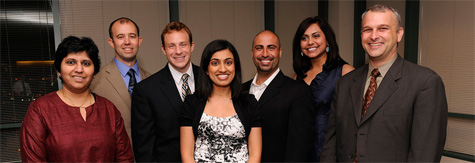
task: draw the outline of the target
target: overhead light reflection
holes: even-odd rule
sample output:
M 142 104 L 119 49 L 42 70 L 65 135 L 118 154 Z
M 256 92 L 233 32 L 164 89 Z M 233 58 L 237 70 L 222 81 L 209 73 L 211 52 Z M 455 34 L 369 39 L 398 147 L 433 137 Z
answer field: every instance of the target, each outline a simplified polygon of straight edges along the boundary
M 53 20 L 53 16 L 52 12 L 46 11 L 24 11 L 12 10 L 8 10 L 0 13 L 0 20 L 4 21 L 8 20 L 9 21 L 13 21 L 26 22 L 30 24 L 50 24 L 50 25 L 54 24 Z
M 54 64 L 54 60 L 49 60 L 45 61 L 16 61 L 16 64 L 22 66 L 40 65 L 52 65 Z

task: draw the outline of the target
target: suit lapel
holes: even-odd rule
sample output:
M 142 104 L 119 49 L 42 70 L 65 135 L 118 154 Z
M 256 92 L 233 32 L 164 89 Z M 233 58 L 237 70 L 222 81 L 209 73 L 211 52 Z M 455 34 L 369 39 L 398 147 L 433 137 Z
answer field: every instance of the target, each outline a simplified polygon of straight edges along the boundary
M 106 69 L 107 74 L 106 79 L 110 82 L 114 89 L 119 95 L 127 106 L 131 106 L 131 101 L 130 96 L 127 90 L 127 88 L 122 77 L 122 76 L 113 60 L 111 65 L 110 63 L 109 65 Z M 129 107 L 128 107 L 129 109 L 131 108 Z
M 361 123 L 363 123 L 376 112 L 393 93 L 397 90 L 398 86 L 396 82 L 401 76 L 401 71 L 403 64 L 403 59 L 398 56 L 400 55 L 398 55 L 396 60 L 388 71 L 388 72 L 383 79 L 375 94 Z
M 281 70 L 279 72 L 273 80 L 265 90 L 261 96 L 257 104 L 260 107 L 267 103 L 270 99 L 279 92 L 279 89 L 278 89 L 282 84 L 285 76 L 284 75 Z M 261 107 L 264 108 L 266 107 Z
M 164 69 L 165 71 L 165 72 L 163 76 L 161 76 L 161 82 L 164 86 L 163 92 L 162 92 L 164 95 L 172 105 L 175 110 L 181 107 L 182 101 L 177 89 L 176 85 L 169 68 L 167 63 Z
M 368 68 L 368 65 L 365 65 L 365 69 L 364 67 L 359 74 L 355 75 L 355 76 L 353 79 L 354 83 L 352 84 L 355 86 L 351 87 L 350 95 L 351 94 L 352 101 L 354 108 L 354 114 L 356 122 L 356 124 L 360 125 L 361 121 L 362 109 L 363 99 L 364 87 L 365 85 Z
M 139 67 L 140 75 L 141 76 L 141 80 L 143 80 L 151 75 L 143 69 Z

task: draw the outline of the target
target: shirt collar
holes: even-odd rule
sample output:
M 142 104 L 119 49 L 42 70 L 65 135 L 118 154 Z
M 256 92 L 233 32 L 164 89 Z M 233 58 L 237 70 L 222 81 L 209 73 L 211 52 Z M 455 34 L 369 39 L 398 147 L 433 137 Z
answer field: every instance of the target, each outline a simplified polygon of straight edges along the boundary
M 125 77 L 130 68 L 134 69 L 136 77 L 137 76 L 138 76 L 140 72 L 139 71 L 138 65 L 137 64 L 137 60 L 133 67 L 129 67 L 116 59 L 115 57 L 114 60 L 114 61 L 122 76 Z
M 168 64 L 168 68 L 169 68 L 173 78 L 176 84 L 180 83 L 182 77 L 184 73 L 182 73 L 174 69 L 170 64 L 169 62 Z M 191 62 L 190 65 L 187 71 L 186 72 L 189 76 L 188 80 L 189 82 L 192 81 L 193 83 L 194 79 L 194 74 L 192 69 L 193 65 Z
M 379 67 L 378 69 L 382 78 L 384 78 L 384 77 L 387 73 L 392 65 L 395 61 L 397 57 L 398 56 L 394 56 L 393 58 L 386 63 Z M 375 69 L 370 63 L 369 65 L 368 74 L 367 78 L 368 77 L 370 76 L 373 69 Z
M 277 75 L 280 71 L 280 68 L 278 68 L 266 81 L 261 84 L 262 85 L 268 86 Z M 256 81 L 257 79 L 257 74 L 256 74 L 252 82 L 252 85 L 258 86 L 260 85 L 257 85 Z

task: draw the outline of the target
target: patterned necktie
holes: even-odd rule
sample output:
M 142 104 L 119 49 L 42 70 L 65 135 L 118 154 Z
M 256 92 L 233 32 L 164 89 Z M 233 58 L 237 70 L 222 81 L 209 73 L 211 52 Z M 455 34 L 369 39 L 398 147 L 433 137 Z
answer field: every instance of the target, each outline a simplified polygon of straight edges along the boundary
M 130 78 L 129 81 L 129 85 L 128 83 L 129 88 L 128 89 L 129 95 L 132 95 L 133 90 L 134 86 L 136 83 L 135 73 L 134 69 L 131 68 L 127 73 L 127 76 L 128 74 Z
M 379 70 L 376 68 L 371 72 L 371 76 L 370 83 L 364 97 L 363 103 L 363 107 L 361 119 L 363 119 L 364 116 L 372 100 L 377 88 L 377 84 L 376 79 L 380 74 Z M 353 163 L 357 163 L 357 154 L 355 151 L 355 157 L 354 155 Z
M 371 76 L 370 83 L 364 97 L 363 103 L 363 107 L 362 114 L 361 118 L 363 118 L 372 100 L 377 88 L 377 84 L 376 79 L 380 74 L 379 70 L 376 68 L 371 72 Z
M 191 94 L 190 87 L 189 89 L 188 80 L 189 76 L 186 72 L 185 74 L 183 74 L 182 78 L 181 78 L 183 82 L 182 87 L 181 96 L 182 94 L 182 99 L 184 102 L 184 100 L 186 96 Z

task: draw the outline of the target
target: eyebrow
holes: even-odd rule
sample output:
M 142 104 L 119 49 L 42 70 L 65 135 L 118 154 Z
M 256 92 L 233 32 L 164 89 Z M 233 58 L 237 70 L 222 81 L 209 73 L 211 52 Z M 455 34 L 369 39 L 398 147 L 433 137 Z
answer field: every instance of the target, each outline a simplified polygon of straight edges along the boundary
M 226 58 L 223 60 L 235 60 L 232 58 Z M 211 58 L 211 60 L 219 60 L 221 59 L 215 58 Z

